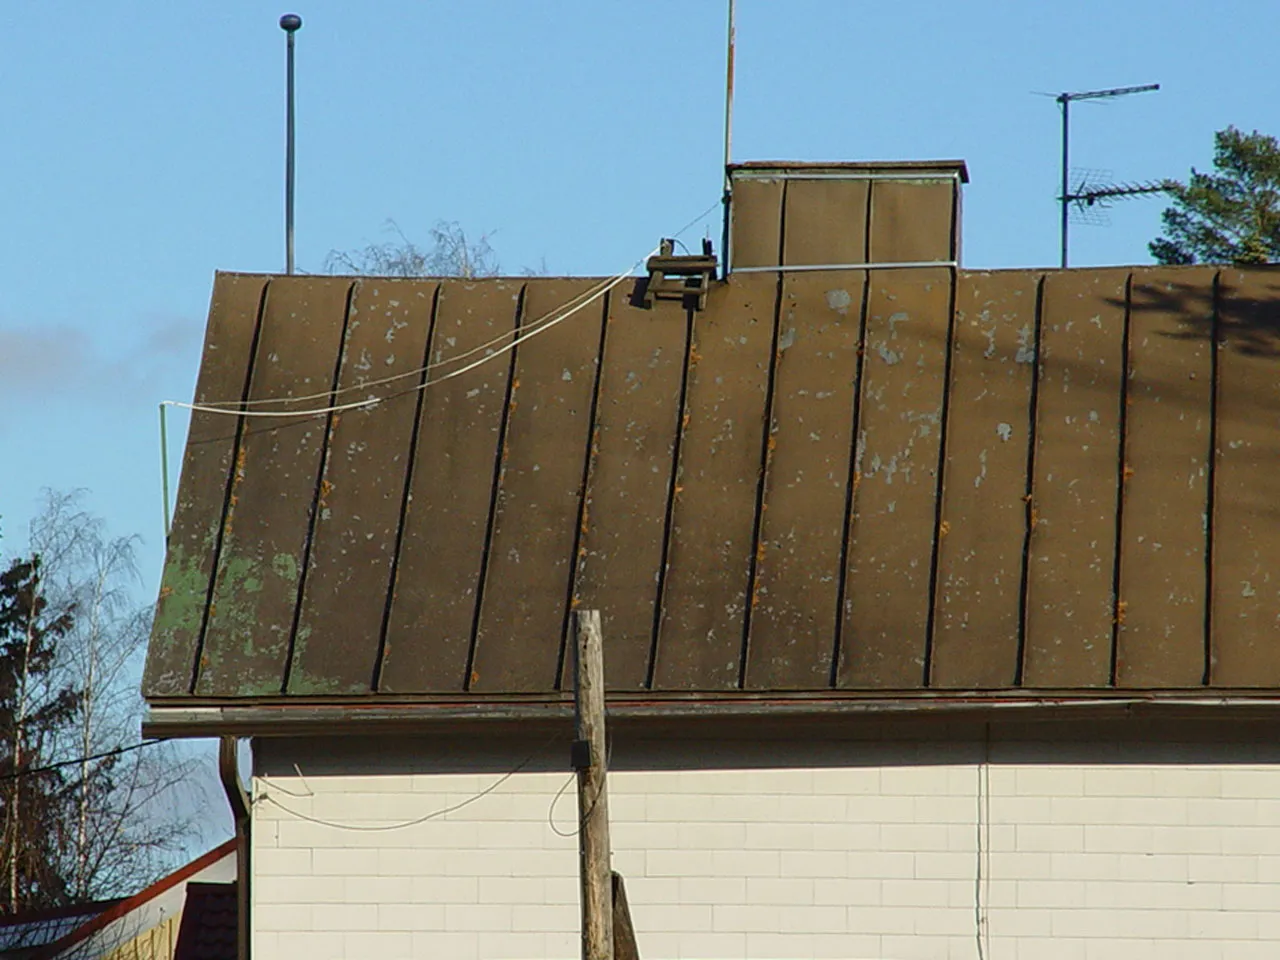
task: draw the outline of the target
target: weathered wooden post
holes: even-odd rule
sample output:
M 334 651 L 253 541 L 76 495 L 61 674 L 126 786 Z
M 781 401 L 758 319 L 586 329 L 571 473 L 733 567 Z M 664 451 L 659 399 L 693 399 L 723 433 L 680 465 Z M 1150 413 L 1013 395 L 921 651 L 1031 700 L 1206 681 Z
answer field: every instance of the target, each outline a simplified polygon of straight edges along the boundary
M 579 836 L 582 919 L 582 960 L 614 960 L 612 875 L 606 780 L 607 774 L 607 753 L 605 723 L 605 700 L 601 620 L 599 610 L 578 611 L 575 616 L 575 704 L 576 738 L 573 752 L 578 784 Z

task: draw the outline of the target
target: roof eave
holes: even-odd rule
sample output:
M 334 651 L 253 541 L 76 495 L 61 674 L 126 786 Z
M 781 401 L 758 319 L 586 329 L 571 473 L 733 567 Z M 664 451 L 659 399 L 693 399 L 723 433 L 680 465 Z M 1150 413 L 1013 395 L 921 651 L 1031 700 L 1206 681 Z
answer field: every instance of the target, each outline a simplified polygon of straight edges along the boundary
M 641 699 L 614 697 L 608 703 L 609 722 L 634 728 L 671 722 L 771 723 L 818 720 L 874 720 L 944 716 L 972 720 L 1006 718 L 1027 721 L 1097 720 L 1135 718 L 1150 719 L 1280 720 L 1280 694 L 1274 691 L 1205 692 L 1183 691 L 1090 693 L 1046 691 L 1033 694 L 990 692 L 892 695 L 686 696 Z M 356 736 L 387 731 L 428 733 L 439 729 L 464 727 L 499 733 L 514 725 L 527 732 L 529 724 L 567 727 L 573 720 L 573 702 L 562 697 L 497 699 L 481 703 L 449 699 L 381 703 L 359 700 L 332 702 L 267 700 L 194 704 L 179 702 L 151 702 L 143 726 L 143 736 L 170 738 L 222 736 L 260 737 L 321 735 Z

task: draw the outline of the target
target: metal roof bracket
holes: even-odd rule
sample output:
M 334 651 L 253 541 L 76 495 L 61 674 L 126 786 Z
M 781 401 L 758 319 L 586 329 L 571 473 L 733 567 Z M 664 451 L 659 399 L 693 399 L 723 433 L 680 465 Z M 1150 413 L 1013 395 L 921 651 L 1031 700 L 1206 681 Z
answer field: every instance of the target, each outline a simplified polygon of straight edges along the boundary
M 682 300 L 686 309 L 702 310 L 705 306 L 707 292 L 717 270 L 717 258 L 713 252 L 710 240 L 703 239 L 701 255 L 678 256 L 674 254 L 674 240 L 662 239 L 657 255 L 650 257 L 646 263 L 649 275 L 640 299 L 644 308 L 652 308 L 654 300 Z

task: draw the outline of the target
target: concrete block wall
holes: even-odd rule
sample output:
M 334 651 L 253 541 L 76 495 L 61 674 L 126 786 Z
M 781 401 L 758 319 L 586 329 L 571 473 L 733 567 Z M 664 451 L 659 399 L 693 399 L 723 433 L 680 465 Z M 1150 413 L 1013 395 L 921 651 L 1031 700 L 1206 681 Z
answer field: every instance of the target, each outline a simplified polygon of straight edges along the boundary
M 616 868 L 625 875 L 642 954 L 646 958 L 814 958 L 1150 960 L 1272 957 L 1280 943 L 1280 757 L 1265 743 L 1083 742 L 1057 737 L 1040 741 L 665 743 L 615 745 L 610 800 Z M 426 743 L 274 741 L 259 745 L 255 783 L 253 913 L 255 958 L 570 958 L 578 956 L 577 846 L 575 798 L 563 745 L 471 745 L 465 750 Z M 519 773 L 502 774 L 532 756 Z

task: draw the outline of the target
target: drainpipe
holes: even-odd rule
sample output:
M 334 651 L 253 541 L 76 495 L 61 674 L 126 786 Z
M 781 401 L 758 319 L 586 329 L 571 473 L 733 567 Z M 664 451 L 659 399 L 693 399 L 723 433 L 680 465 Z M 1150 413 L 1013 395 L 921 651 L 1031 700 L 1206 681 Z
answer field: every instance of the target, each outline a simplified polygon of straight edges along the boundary
M 250 798 L 239 776 L 237 738 L 229 736 L 222 736 L 219 745 L 219 775 L 234 818 L 236 839 L 237 945 L 237 960 L 250 960 L 250 836 L 251 814 Z

